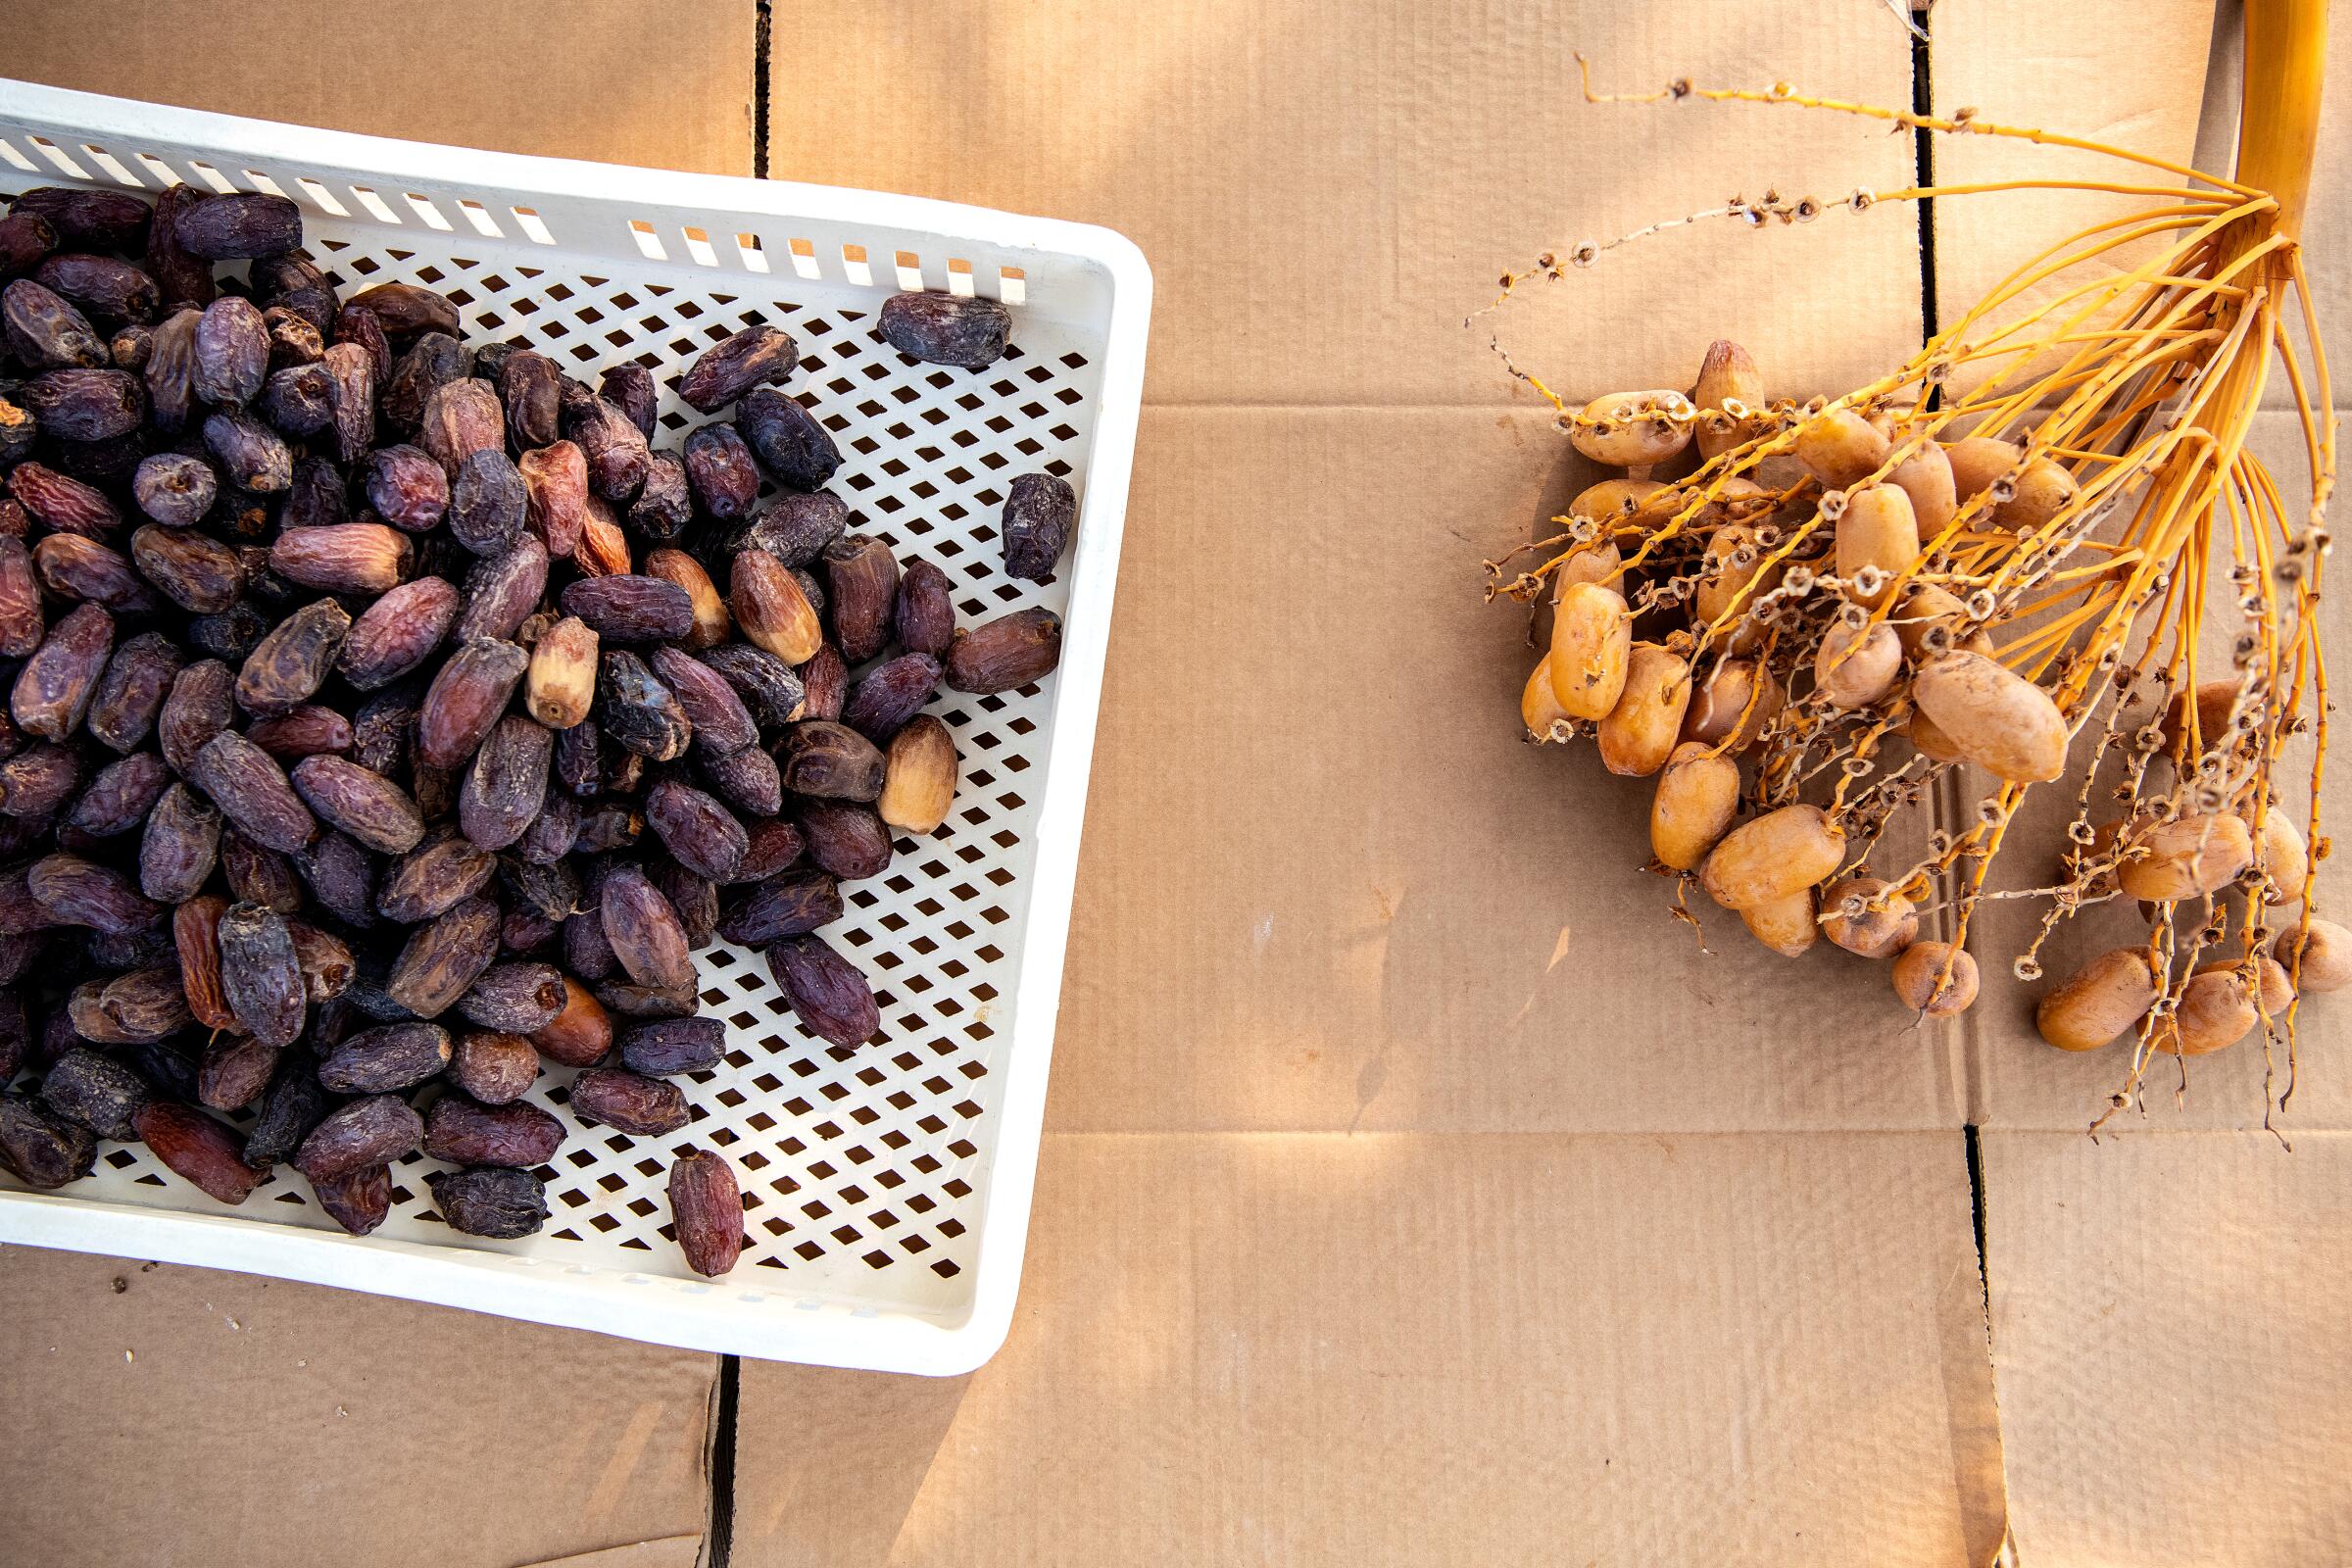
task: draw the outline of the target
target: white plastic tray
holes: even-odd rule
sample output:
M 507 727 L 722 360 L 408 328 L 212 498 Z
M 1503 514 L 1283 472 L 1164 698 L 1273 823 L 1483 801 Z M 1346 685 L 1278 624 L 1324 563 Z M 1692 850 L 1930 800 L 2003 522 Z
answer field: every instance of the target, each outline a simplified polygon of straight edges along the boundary
M 870 974 L 881 1002 L 885 1043 L 842 1052 L 801 1031 L 757 954 L 720 947 L 700 954 L 708 1010 L 728 1020 L 731 1052 L 720 1069 L 687 1084 L 696 1119 L 670 1140 L 633 1140 L 574 1125 L 554 1163 L 547 1230 L 516 1244 L 461 1237 L 432 1213 L 420 1159 L 398 1168 L 394 1213 L 372 1238 L 344 1237 L 285 1171 L 236 1210 L 214 1204 L 132 1147 L 105 1146 L 96 1175 L 53 1196 L 0 1190 L 0 1240 L 265 1273 L 719 1352 L 947 1375 L 984 1362 L 1006 1333 L 1021 1266 L 1142 382 L 1152 279 L 1140 252 L 1113 231 L 903 196 L 514 156 L 289 126 L 0 80 L 0 191 L 46 183 L 278 190 L 304 207 L 308 252 L 350 292 L 391 278 L 427 282 L 461 302 L 468 340 L 522 337 L 590 381 L 609 364 L 643 359 L 664 384 L 662 423 L 671 446 L 699 419 L 666 387 L 699 349 L 753 319 L 784 325 L 810 367 L 793 384 L 836 431 L 846 461 L 834 483 L 858 527 L 949 571 L 965 622 L 1039 603 L 1064 615 L 1063 661 L 1039 690 L 983 699 L 946 692 L 933 706 L 956 734 L 964 776 L 952 819 L 927 840 L 902 839 L 886 876 L 851 887 L 847 918 L 826 932 Z M 1013 309 L 1015 353 L 980 373 L 912 364 L 879 341 L 872 318 L 893 290 L 927 287 L 1002 297 Z M 735 1272 L 714 1283 L 688 1274 L 665 1231 L 668 1149 L 689 1142 L 721 1148 L 746 1181 L 749 1244 Z M 1067 473 L 1082 499 L 1077 542 L 1055 580 L 1040 587 L 1004 577 L 993 528 L 1010 476 L 1044 466 Z M 560 1106 L 568 1073 L 544 1077 L 532 1098 Z

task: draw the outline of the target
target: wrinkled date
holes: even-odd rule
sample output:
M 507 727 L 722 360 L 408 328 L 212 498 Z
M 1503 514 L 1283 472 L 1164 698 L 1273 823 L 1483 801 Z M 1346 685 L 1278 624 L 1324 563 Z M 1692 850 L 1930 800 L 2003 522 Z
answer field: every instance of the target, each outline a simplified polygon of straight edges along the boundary
M 0 1092 L 0 1165 L 28 1186 L 49 1191 L 90 1174 L 95 1164 L 96 1139 L 89 1129 L 60 1116 L 27 1095 Z
M 715 883 L 733 878 L 749 847 L 748 835 L 740 822 L 713 797 L 675 778 L 663 778 L 647 791 L 645 819 L 679 864 Z
M 389 1216 L 393 1186 L 389 1165 L 374 1164 L 332 1178 L 312 1178 L 313 1192 L 322 1210 L 350 1235 L 363 1237 L 371 1233 Z
M 429 1173 L 425 1181 L 444 1219 L 457 1231 L 492 1239 L 513 1239 L 536 1233 L 546 1221 L 547 1207 L 543 1183 L 522 1169 L 487 1167 L 449 1173 Z
M 458 809 L 462 830 L 476 846 L 496 852 L 513 846 L 536 818 L 546 799 L 553 745 L 552 732 L 532 718 L 512 713 L 499 720 L 477 750 L 461 788 Z
M 811 719 L 795 727 L 787 737 L 779 759 L 783 786 L 794 793 L 811 798 L 871 802 L 880 794 L 884 777 L 884 757 L 871 741 L 844 724 Z
M 506 1104 L 518 1099 L 529 1089 L 539 1074 L 539 1052 L 530 1040 L 516 1034 L 493 1031 L 475 1031 L 459 1037 L 446 1075 L 468 1096 L 485 1104 Z
M 331 1093 L 357 1095 L 381 1094 L 409 1088 L 440 1074 L 452 1058 L 452 1040 L 447 1030 L 425 1021 L 382 1025 L 356 1033 L 326 1052 L 318 1064 L 318 1083 Z
M 436 767 L 457 767 L 467 760 L 503 714 L 530 662 L 524 650 L 508 641 L 477 637 L 464 643 L 439 669 L 426 693 L 417 718 L 417 750 L 420 760 Z
M 656 577 L 624 573 L 580 579 L 567 586 L 561 597 L 564 612 L 584 622 L 607 642 L 657 643 L 680 641 L 691 633 L 695 623 L 693 600 L 683 587 Z
M 421 666 L 444 644 L 461 609 L 458 589 L 439 576 L 425 576 L 396 587 L 383 595 L 352 623 L 335 662 L 337 670 L 357 691 L 374 691 Z
M 459 1001 L 460 1014 L 480 1028 L 513 1036 L 527 1034 L 552 1022 L 562 1010 L 566 999 L 562 972 L 550 964 L 533 962 L 501 963 L 487 970 Z
M 347 612 L 333 599 L 322 599 L 296 611 L 270 630 L 247 657 L 237 679 L 237 705 L 257 716 L 280 715 L 317 693 L 332 670 L 353 623 Z
M 191 760 L 185 775 L 230 822 L 264 847 L 290 853 L 306 848 L 318 832 L 315 816 L 291 787 L 277 761 L 244 737 L 226 729 L 204 742 Z
M 418 1150 L 423 1138 L 422 1118 L 399 1097 L 383 1093 L 352 1101 L 328 1114 L 302 1142 L 291 1162 L 313 1183 L 344 1177 L 370 1166 L 384 1165 Z
M 661 1136 L 686 1126 L 690 1116 L 683 1093 L 673 1084 L 623 1069 L 595 1067 L 580 1071 L 569 1091 L 569 1104 L 575 1115 L 638 1136 Z
M 1056 475 L 1039 472 L 1019 475 L 1011 481 L 1000 524 L 1004 568 L 1008 576 L 1042 582 L 1051 576 L 1076 524 L 1076 497 L 1068 481 Z
M 692 737 L 692 724 L 676 698 L 636 655 L 615 649 L 601 656 L 595 717 L 601 733 L 632 754 L 659 762 L 682 756 Z
M 564 1137 L 562 1121 L 537 1106 L 522 1102 L 484 1104 L 457 1095 L 444 1095 L 426 1114 L 424 1151 L 428 1156 L 462 1165 L 528 1168 L 546 1163 L 560 1150 Z
M 886 301 L 879 315 L 878 329 L 884 341 L 914 360 L 971 369 L 985 368 L 1003 356 L 1009 340 L 1010 313 L 1001 302 L 977 297 L 961 298 L 938 292 L 903 292 Z
M 894 610 L 894 632 L 905 652 L 938 659 L 947 653 L 956 626 L 952 585 L 943 570 L 928 561 L 909 562 L 901 575 Z
M 605 877 L 599 891 L 601 928 L 621 965 L 638 984 L 669 989 L 692 987 L 696 973 L 686 937 L 674 909 L 636 865 L 620 865 Z
M 783 939 L 766 951 L 771 971 L 793 1005 L 796 1016 L 813 1034 L 839 1047 L 855 1047 L 873 1037 L 880 1028 L 878 1005 L 861 972 L 817 936 L 806 935 Z
M 723 903 L 716 933 L 728 942 L 747 947 L 760 947 L 789 937 L 808 934 L 842 917 L 844 905 L 835 877 L 819 869 L 805 868 L 786 872 L 741 890 Z
M 53 1062 L 41 1084 L 40 1100 L 50 1110 L 105 1139 L 125 1143 L 134 1137 L 133 1116 L 153 1098 L 144 1080 L 128 1067 L 78 1045 Z
M 237 903 L 221 913 L 218 928 L 220 991 L 239 1027 L 263 1045 L 280 1049 L 292 1044 L 302 1031 L 306 1008 L 306 990 L 301 968 L 284 917 L 260 904 Z
M 689 719 L 696 747 L 707 755 L 724 755 L 752 746 L 759 735 L 750 711 L 727 679 L 710 665 L 677 648 L 657 648 L 651 655 L 652 669 L 673 696 Z
M 462 900 L 412 936 L 395 962 L 384 987 L 386 995 L 419 1018 L 432 1019 L 449 1009 L 497 958 L 500 911 L 494 900 L 478 896 Z
M 712 1152 L 690 1147 L 679 1152 L 668 1176 L 667 1191 L 675 1238 L 690 1269 L 708 1278 L 728 1273 L 738 1261 L 744 1239 L 742 1195 L 734 1170 L 723 1157 Z
M 112 616 L 101 607 L 86 604 L 76 607 L 52 626 L 36 650 L 20 668 L 11 692 L 10 710 L 16 725 L 26 733 L 53 741 L 63 741 L 81 725 L 113 649 L 114 625 Z
M 736 400 L 757 385 L 786 381 L 797 363 L 797 348 L 790 335 L 765 324 L 744 328 L 705 352 L 680 378 L 677 389 L 682 400 L 700 413 L 710 414 Z
M 735 422 L 737 430 L 764 467 L 782 483 L 802 492 L 817 492 L 840 466 L 840 451 L 824 424 L 797 399 L 764 386 L 746 393 L 737 404 Z
M 843 704 L 842 722 L 877 745 L 887 744 L 933 697 L 942 674 L 940 662 L 929 655 L 908 653 L 877 665 L 851 687 Z
M 319 755 L 305 758 L 295 764 L 290 775 L 292 787 L 316 815 L 368 848 L 387 855 L 403 855 L 417 846 L 424 834 L 423 816 L 412 798 L 389 778 L 337 756 Z

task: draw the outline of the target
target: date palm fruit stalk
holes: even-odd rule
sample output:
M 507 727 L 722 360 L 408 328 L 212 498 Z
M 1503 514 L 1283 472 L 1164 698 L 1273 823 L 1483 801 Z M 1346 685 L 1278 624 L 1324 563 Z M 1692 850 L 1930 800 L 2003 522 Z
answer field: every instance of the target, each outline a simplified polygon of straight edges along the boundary
M 1857 115 L 1949 135 L 1998 136 L 2100 152 L 2130 168 L 2111 179 L 2014 179 L 1853 193 L 1843 208 L 2037 188 L 2129 195 L 2136 204 L 2028 260 L 1890 373 L 1838 398 L 1774 399 L 1736 344 L 1713 345 L 1690 391 L 1620 392 L 1575 408 L 1503 354 L 1509 371 L 1548 399 L 1579 451 L 1628 472 L 1580 494 L 1553 538 L 1489 565 L 1490 593 L 1552 605 L 1551 644 L 1523 693 L 1522 719 L 1540 742 L 1593 732 L 1611 770 L 1659 776 L 1651 832 L 1659 869 L 1692 880 L 1780 953 L 1802 952 L 1817 924 L 1840 947 L 1894 962 L 1895 991 L 1914 1011 L 1946 1016 L 1976 997 L 1968 925 L 1985 898 L 2040 897 L 2047 907 L 2014 974 L 2039 979 L 2039 951 L 2061 920 L 2120 897 L 2153 909 L 2145 945 L 2102 956 L 2040 1003 L 2043 1037 L 2070 1050 L 2133 1039 L 2128 1077 L 2099 1121 L 2136 1101 L 2153 1057 L 2216 1051 L 2253 1033 L 2284 1042 L 2290 1097 L 2299 998 L 2352 982 L 2352 932 L 2319 917 L 2312 870 L 2328 850 L 2316 827 L 2328 738 L 2326 669 L 2315 612 L 2329 543 L 2324 515 L 2335 469 L 2330 388 L 2298 241 L 2318 132 L 2325 0 L 2248 0 L 2242 130 L 2233 177 L 2042 130 L 1807 97 L 1782 82 L 1762 91 L 1674 83 L 1646 95 L 1585 95 L 1592 103 L 1725 100 Z M 2070 848 L 2054 886 L 1988 893 L 1985 877 L 2031 790 L 2049 783 L 2073 793 Z M 1755 226 L 1813 220 L 1825 205 L 1767 194 L 1570 250 L 1504 278 L 1494 312 L 1530 279 L 1558 280 L 1638 237 L 1716 218 Z M 1964 826 L 1936 832 L 1917 863 L 1866 874 L 1892 813 L 1980 772 L 1993 783 Z M 2246 440 L 2264 393 L 2281 387 L 2298 413 L 2313 481 L 2291 505 Z M 2313 737 L 2308 809 L 2298 830 L 2277 788 L 2288 742 Z M 1912 943 L 1922 914 L 1940 915 L 1947 941 Z M 2228 632 L 2220 667 L 2199 645 L 2201 630 Z

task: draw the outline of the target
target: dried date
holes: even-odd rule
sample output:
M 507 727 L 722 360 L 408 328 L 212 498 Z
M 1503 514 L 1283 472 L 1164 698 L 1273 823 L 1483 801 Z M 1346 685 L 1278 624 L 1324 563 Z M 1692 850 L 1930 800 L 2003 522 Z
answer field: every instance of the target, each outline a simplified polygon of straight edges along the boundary
M 284 917 L 262 904 L 243 902 L 228 906 L 220 916 L 217 936 L 220 948 L 220 987 L 228 1007 L 240 1027 L 258 1041 L 278 1050 L 290 1045 L 301 1035 L 306 1009 L 306 991 L 299 961 Z
M 429 1173 L 425 1181 L 443 1217 L 456 1231 L 492 1239 L 515 1239 L 535 1233 L 545 1224 L 547 1209 L 544 1184 L 523 1169 L 486 1167 L 459 1171 Z
M 679 1152 L 668 1174 L 667 1191 L 675 1239 L 690 1269 L 706 1277 L 723 1276 L 737 1264 L 744 1241 L 743 1200 L 734 1168 L 718 1153 L 689 1146 Z
M 783 939 L 766 950 L 771 971 L 804 1026 L 820 1038 L 843 1048 L 856 1047 L 872 1038 L 881 1028 L 878 1008 L 864 976 L 818 936 L 807 935 Z
M 269 1176 L 243 1161 L 241 1141 L 228 1127 L 194 1107 L 167 1102 L 154 1102 L 140 1108 L 133 1121 L 140 1140 L 163 1165 L 217 1200 L 229 1205 L 241 1204 Z
M 357 1095 L 384 1094 L 411 1088 L 440 1074 L 452 1057 L 452 1042 L 448 1031 L 433 1023 L 416 1021 L 386 1024 L 358 1032 L 323 1054 L 318 1065 L 318 1082 L 330 1093 Z
M 464 1165 L 526 1169 L 547 1163 L 563 1146 L 564 1134 L 561 1120 L 529 1102 L 480 1103 L 459 1095 L 444 1095 L 426 1114 L 424 1152 L 430 1157 Z

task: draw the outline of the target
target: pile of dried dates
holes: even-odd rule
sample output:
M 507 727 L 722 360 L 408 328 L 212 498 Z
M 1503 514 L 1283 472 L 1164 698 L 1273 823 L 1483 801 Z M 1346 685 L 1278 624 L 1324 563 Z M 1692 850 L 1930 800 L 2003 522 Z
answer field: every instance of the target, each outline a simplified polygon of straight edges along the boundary
M 925 708 L 937 692 L 1006 693 L 1042 679 L 1059 659 L 1059 621 L 1036 609 L 960 629 L 948 575 L 850 527 L 833 430 L 791 392 L 796 344 L 771 324 L 726 336 L 681 371 L 676 395 L 712 420 L 658 451 L 657 379 L 643 363 L 618 364 L 591 387 L 522 340 L 467 345 L 455 302 L 416 283 L 384 282 L 349 297 L 303 253 L 300 209 L 273 194 L 208 194 L 178 185 L 152 203 L 122 192 L 41 187 L 15 197 L 0 222 L 0 1167 L 41 1189 L 89 1174 L 99 1140 L 139 1141 L 172 1173 L 234 1205 L 288 1163 L 346 1230 L 365 1235 L 387 1217 L 396 1164 L 422 1155 L 439 1216 L 469 1235 L 523 1237 L 546 1221 L 544 1171 L 567 1131 L 527 1096 L 546 1062 L 576 1070 L 565 1102 L 580 1122 L 663 1138 L 691 1120 L 681 1081 L 718 1066 L 724 1026 L 701 1015 L 695 952 L 717 938 L 761 950 L 804 1028 L 839 1049 L 874 1039 L 881 1022 L 867 980 L 820 932 L 843 913 L 842 884 L 881 873 L 900 834 L 930 835 L 949 815 L 958 773 L 954 737 Z M 1010 317 L 999 302 L 910 293 L 877 313 L 881 339 L 914 360 L 977 369 L 1005 353 Z M 739 1179 L 720 1153 L 686 1147 L 668 1175 L 676 1238 L 693 1270 L 725 1273 L 744 1243 Z M 1042 471 L 1012 479 L 1001 528 L 1006 572 L 1036 581 L 1053 573 L 1076 521 L 1071 486 Z

